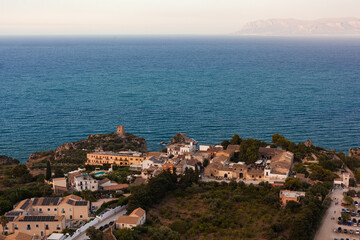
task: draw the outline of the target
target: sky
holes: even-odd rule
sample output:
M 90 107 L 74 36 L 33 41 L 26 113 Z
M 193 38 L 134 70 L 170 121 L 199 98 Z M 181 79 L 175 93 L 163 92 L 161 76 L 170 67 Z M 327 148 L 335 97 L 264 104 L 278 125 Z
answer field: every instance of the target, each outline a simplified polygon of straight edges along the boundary
M 294 18 L 304 20 L 312 20 L 322 18 L 360 17 L 360 0 L 175 0 L 39 0 L 0 0 L 0 35 L 4 36 L 9 35 L 111 35 L 168 34 L 186 34 L 215 35 L 228 34 L 238 31 L 245 22 L 263 19 L 276 18 Z

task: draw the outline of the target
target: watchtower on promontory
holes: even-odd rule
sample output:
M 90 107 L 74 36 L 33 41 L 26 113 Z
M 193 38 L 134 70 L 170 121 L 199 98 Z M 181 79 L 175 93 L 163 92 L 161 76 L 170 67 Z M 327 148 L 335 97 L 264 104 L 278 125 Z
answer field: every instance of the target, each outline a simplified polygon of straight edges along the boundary
M 117 134 L 121 137 L 125 137 L 125 127 L 123 125 L 119 125 L 118 127 L 117 125 Z

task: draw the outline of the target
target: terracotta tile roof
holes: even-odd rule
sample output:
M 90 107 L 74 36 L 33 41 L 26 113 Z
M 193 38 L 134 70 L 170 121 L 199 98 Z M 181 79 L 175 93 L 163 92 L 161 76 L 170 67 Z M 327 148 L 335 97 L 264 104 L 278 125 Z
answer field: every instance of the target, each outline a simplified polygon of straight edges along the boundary
M 31 240 L 32 238 L 32 236 L 21 232 L 17 232 L 15 233 L 10 235 L 5 238 L 2 239 L 9 240 Z
M 105 178 L 101 180 L 97 183 L 100 185 L 101 185 L 111 180 L 107 179 L 109 178 Z
M 135 215 L 136 216 L 140 217 L 146 213 L 144 209 L 140 208 L 138 208 L 134 210 L 130 215 L 131 216 Z
M 104 190 L 108 191 L 113 190 L 119 190 L 124 189 L 128 187 L 128 184 L 116 184 L 118 185 L 114 185 L 106 186 L 105 185 Z
M 139 217 L 135 216 L 119 216 L 116 222 L 122 224 L 137 224 L 137 223 L 139 219 Z
M 228 146 L 226 150 L 228 152 L 234 152 L 232 153 L 236 152 L 239 152 L 240 146 L 241 145 L 228 145 Z

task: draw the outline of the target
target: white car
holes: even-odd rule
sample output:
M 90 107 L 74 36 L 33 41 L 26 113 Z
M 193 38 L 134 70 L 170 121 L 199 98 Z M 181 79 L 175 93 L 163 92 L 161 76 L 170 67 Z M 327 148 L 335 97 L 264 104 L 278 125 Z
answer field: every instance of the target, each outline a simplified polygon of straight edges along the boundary
M 358 234 L 360 234 L 360 233 L 359 229 L 356 229 L 355 233 Z

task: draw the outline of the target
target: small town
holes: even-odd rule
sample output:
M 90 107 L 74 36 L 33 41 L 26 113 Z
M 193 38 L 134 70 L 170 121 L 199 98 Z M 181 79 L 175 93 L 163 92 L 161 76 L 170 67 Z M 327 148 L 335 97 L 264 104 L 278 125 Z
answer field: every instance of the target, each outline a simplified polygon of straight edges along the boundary
M 12 209 L 4 213 L 1 219 L 1 239 L 46 239 L 50 240 L 95 239 L 121 239 L 121 231 L 138 229 L 149 221 L 147 218 L 149 207 L 135 203 L 134 186 L 149 186 L 163 175 L 175 176 L 175 184 L 185 185 L 190 188 L 197 184 L 221 184 L 218 186 L 246 186 L 250 187 L 267 185 L 270 192 L 276 189 L 274 205 L 295 214 L 300 207 L 306 205 L 306 201 L 319 201 L 319 204 L 326 205 L 322 222 L 316 234 L 317 239 L 343 239 L 359 235 L 360 222 L 359 215 L 360 189 L 355 186 L 356 173 L 344 164 L 339 164 L 340 160 L 333 152 L 332 159 L 327 159 L 328 162 L 335 161 L 338 165 L 334 173 L 321 167 L 322 157 L 331 152 L 318 148 L 321 153 L 317 158 L 311 151 L 301 160 L 296 160 L 295 153 L 290 151 L 291 145 L 280 135 L 275 137 L 276 143 L 269 144 L 251 139 L 243 140 L 236 135 L 231 139 L 216 145 L 198 145 L 197 141 L 188 137 L 182 133 L 177 133 L 168 145 L 161 152 L 142 152 L 129 149 L 115 152 L 97 148 L 86 153 L 86 161 L 83 167 L 60 175 L 50 171 L 50 176 L 42 181 L 51 187 L 51 196 L 26 198 L 14 204 Z M 126 138 L 125 127 L 118 125 L 116 135 L 121 138 Z M 315 148 L 310 140 L 300 145 L 305 149 Z M 359 156 L 357 150 L 352 150 L 352 156 Z M 175 238 L 163 238 L 166 239 L 178 239 L 175 226 Z M 309 200 L 309 194 L 316 200 Z M 245 151 L 245 155 L 240 155 Z M 326 187 L 321 186 L 326 183 Z M 320 225 L 321 217 L 318 221 Z

